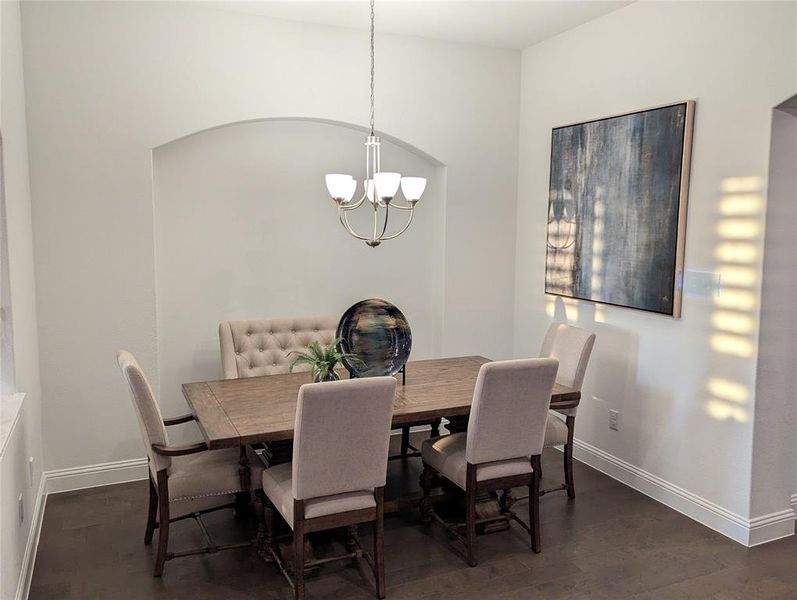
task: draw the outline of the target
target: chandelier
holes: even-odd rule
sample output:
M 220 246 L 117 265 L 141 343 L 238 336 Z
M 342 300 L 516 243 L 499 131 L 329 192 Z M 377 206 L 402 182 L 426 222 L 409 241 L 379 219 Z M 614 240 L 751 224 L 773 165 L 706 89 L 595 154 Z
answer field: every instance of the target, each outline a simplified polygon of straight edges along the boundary
M 384 241 L 396 238 L 407 230 L 413 219 L 415 207 L 426 187 L 426 179 L 419 177 L 402 177 L 400 173 L 381 171 L 381 140 L 374 132 L 374 0 L 370 0 L 370 133 L 365 140 L 366 158 L 366 166 L 362 196 L 357 200 L 352 200 L 357 189 L 357 181 L 353 176 L 345 174 L 327 174 L 325 179 L 328 192 L 337 206 L 340 223 L 355 238 L 365 241 L 368 246 L 375 247 Z M 364 205 L 373 211 L 373 228 L 370 235 L 361 235 L 354 231 L 349 222 L 347 213 Z M 405 225 L 395 233 L 387 235 L 388 221 L 391 208 L 408 213 Z M 399 187 L 408 204 L 400 204 L 395 202 Z

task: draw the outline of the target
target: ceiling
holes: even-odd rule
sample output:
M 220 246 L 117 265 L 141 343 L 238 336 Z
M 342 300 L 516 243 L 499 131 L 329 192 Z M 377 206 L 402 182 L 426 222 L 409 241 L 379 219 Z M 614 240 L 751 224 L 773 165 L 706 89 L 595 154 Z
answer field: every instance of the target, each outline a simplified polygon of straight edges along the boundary
M 376 0 L 376 31 L 456 42 L 471 43 L 496 47 L 520 49 L 530 46 L 632 3 L 631 0 Z M 369 26 L 369 6 L 367 0 L 248 0 L 221 0 L 201 3 L 206 6 L 278 19 L 367 30 Z

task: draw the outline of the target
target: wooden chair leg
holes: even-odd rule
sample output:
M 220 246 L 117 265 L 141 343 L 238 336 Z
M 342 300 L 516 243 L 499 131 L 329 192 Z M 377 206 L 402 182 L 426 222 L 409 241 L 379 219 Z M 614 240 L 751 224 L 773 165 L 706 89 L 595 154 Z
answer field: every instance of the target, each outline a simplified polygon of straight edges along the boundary
M 475 557 L 476 519 L 476 489 L 477 485 L 476 472 L 476 466 L 468 463 L 466 474 L 466 541 L 467 561 L 469 566 L 474 567 L 478 564 Z
M 498 501 L 500 510 L 501 510 L 502 514 L 508 515 L 514 503 L 514 499 L 512 497 L 512 492 L 511 488 L 509 489 L 503 489 Z
M 375 490 L 377 509 L 376 519 L 374 523 L 374 573 L 376 584 L 376 588 L 377 598 L 384 599 L 386 595 L 384 555 L 384 488 L 380 487 Z
M 441 419 L 437 419 L 431 423 L 431 433 L 430 437 L 436 437 L 440 436 L 440 433 Z
M 358 524 L 354 524 L 346 527 L 347 531 L 346 534 L 345 546 L 348 553 L 352 553 L 356 551 L 359 545 Z M 357 566 L 359 563 L 359 559 L 355 557 L 351 559 L 352 566 Z
M 571 499 L 575 499 L 575 493 L 573 473 L 573 447 L 575 416 L 566 416 L 566 422 L 568 433 L 567 443 L 564 448 L 564 462 L 565 480 L 568 498 Z
M 158 482 L 157 487 L 157 491 L 159 504 L 158 517 L 158 548 L 154 573 L 154 577 L 161 577 L 163 573 L 164 567 L 167 557 L 170 520 L 167 473 L 165 469 L 157 473 Z
M 431 501 L 430 497 L 434 478 L 434 474 L 431 468 L 424 463 L 424 469 L 420 478 L 420 484 L 423 491 L 423 496 L 420 504 L 421 522 L 428 525 L 431 521 Z
M 303 501 L 294 500 L 294 537 L 293 541 L 294 551 L 294 596 L 295 600 L 304 600 L 305 593 L 304 584 L 304 552 L 305 548 L 304 519 L 304 505 Z
M 149 500 L 148 515 L 144 541 L 145 545 L 149 545 L 151 544 L 157 519 L 158 501 L 157 489 L 150 475 L 149 480 Z
M 539 553 L 541 549 L 540 546 L 540 519 L 539 510 L 540 488 L 540 480 L 541 478 L 539 470 L 540 462 L 540 455 L 531 457 L 533 471 L 532 481 L 529 487 L 529 523 L 530 529 L 531 547 L 534 553 Z
M 400 453 L 402 456 L 406 456 L 409 450 L 410 436 L 410 426 L 403 426 L 401 429 L 401 448 Z

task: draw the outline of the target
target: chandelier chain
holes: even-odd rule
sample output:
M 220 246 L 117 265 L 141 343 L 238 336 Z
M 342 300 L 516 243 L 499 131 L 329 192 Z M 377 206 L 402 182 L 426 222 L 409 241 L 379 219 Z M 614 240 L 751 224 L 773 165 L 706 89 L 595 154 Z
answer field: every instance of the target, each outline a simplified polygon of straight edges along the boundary
M 374 134 L 374 77 L 375 72 L 374 31 L 374 20 L 375 16 L 374 11 L 374 0 L 370 0 L 370 133 L 372 137 Z

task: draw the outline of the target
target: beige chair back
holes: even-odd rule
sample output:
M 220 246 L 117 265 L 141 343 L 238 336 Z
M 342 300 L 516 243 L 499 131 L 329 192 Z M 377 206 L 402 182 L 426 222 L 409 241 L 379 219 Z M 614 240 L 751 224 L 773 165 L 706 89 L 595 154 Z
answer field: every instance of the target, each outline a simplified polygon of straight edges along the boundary
M 561 385 L 581 391 L 586 371 L 594 344 L 596 338 L 595 334 L 587 330 L 569 325 L 565 323 L 553 323 L 549 328 L 544 339 L 540 356 L 559 359 L 559 369 L 556 381 Z M 557 411 L 565 415 L 576 416 L 577 408 Z
M 533 456 L 542 454 L 548 410 L 559 361 L 552 358 L 539 358 L 490 362 L 482 365 L 477 378 L 468 426 L 465 458 L 468 463 L 475 464 Z
M 117 353 L 117 361 L 123 376 L 128 384 L 149 461 L 150 469 L 154 477 L 158 470 L 167 469 L 171 466 L 171 458 L 154 453 L 152 444 L 159 444 L 168 445 L 169 441 L 160 408 L 149 383 L 140 366 L 131 353 L 122 350 Z
M 229 321 L 222 321 L 219 326 L 219 336 L 223 371 L 225 379 L 231 379 L 287 373 L 296 356 L 288 356 L 292 351 L 307 351 L 309 346 L 313 341 L 317 341 L 323 346 L 334 341 L 339 319 L 334 316 L 314 317 Z M 297 366 L 296 371 L 309 371 L 309 365 Z
M 373 377 L 303 385 L 299 391 L 294 433 L 292 493 L 297 500 L 365 490 L 385 485 L 389 443 L 396 379 L 392 377 Z

